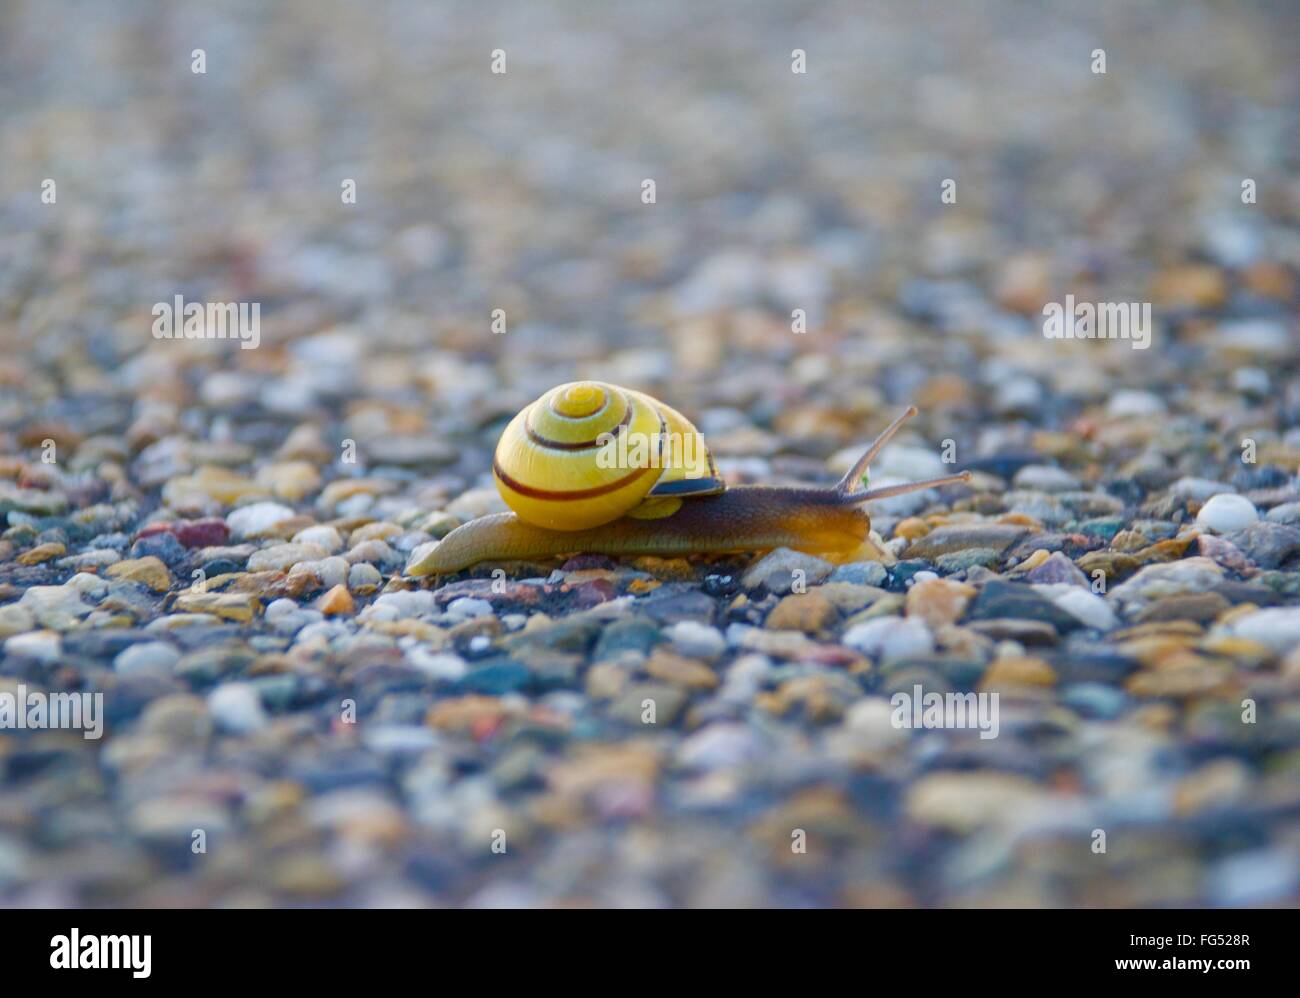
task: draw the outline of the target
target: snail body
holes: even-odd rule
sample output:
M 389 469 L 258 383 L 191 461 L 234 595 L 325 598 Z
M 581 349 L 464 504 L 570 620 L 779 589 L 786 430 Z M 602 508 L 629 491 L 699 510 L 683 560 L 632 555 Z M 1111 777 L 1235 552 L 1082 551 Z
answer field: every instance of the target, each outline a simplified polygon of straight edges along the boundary
M 604 425 L 613 414 L 628 427 L 648 427 L 659 417 L 664 427 L 699 434 L 683 416 L 645 395 L 596 383 L 579 383 L 552 390 L 514 419 L 502 437 L 494 463 L 494 478 L 511 511 L 478 518 L 451 531 L 432 551 L 406 570 L 413 576 L 453 573 L 483 561 L 532 560 L 579 552 L 620 556 L 736 553 L 786 547 L 838 561 L 877 552 L 870 540 L 871 520 L 860 504 L 871 500 L 967 480 L 969 473 L 869 490 L 859 488 L 868 464 L 916 409 L 911 406 L 883 432 L 839 482 L 833 487 L 724 486 L 706 449 L 690 461 L 678 460 L 663 469 L 603 468 L 585 473 L 565 463 L 551 480 L 578 494 L 568 499 L 563 487 L 536 486 L 537 474 L 547 474 L 549 453 L 559 449 L 562 461 L 592 450 L 570 447 L 526 449 L 523 442 L 582 443 L 595 439 L 576 431 L 568 438 L 547 437 L 538 431 L 571 430 L 564 420 L 584 420 L 602 407 L 615 407 L 594 425 Z M 546 413 L 558 411 L 559 422 L 547 422 Z M 594 514 L 595 522 L 582 522 L 582 516 Z M 602 397 L 589 395 L 588 384 Z

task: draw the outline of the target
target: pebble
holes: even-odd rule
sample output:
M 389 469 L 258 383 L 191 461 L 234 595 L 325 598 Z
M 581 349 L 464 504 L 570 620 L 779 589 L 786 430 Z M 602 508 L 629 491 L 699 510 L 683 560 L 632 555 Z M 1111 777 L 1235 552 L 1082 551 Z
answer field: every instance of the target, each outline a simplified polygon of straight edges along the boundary
M 1046 465 L 1028 465 L 1018 470 L 1013 479 L 1013 486 L 1018 489 L 1054 493 L 1065 492 L 1080 489 L 1079 479 L 1063 469 Z
M 1174 482 L 1168 489 L 1169 493 L 1177 498 L 1204 503 L 1217 496 L 1229 495 L 1235 493 L 1235 489 L 1228 483 L 1213 480 L 1191 477 L 1183 477 Z
M 721 656 L 726 647 L 726 641 L 722 633 L 715 628 L 695 621 L 683 620 L 666 627 L 662 635 L 670 642 L 679 654 L 688 658 L 695 658 L 711 661 Z
M 347 587 L 354 593 L 361 595 L 367 595 L 375 591 L 383 583 L 383 578 L 379 571 L 373 566 L 364 562 L 352 565 L 347 574 Z
M 1258 520 L 1258 514 L 1254 505 L 1244 497 L 1231 493 L 1214 495 L 1202 506 L 1196 517 L 1196 522 L 1199 527 L 1219 533 L 1230 533 L 1241 529 Z
M 1064 554 L 1058 551 L 1050 554 L 1025 574 L 1025 581 L 1034 584 L 1053 585 L 1062 584 L 1086 587 L 1090 585 L 1088 577 Z
M 447 607 L 448 618 L 454 621 L 494 616 L 493 605 L 488 600 L 466 597 L 462 597 L 452 601 Z
M 61 654 L 61 640 L 58 632 L 50 630 L 41 630 L 17 634 L 8 638 L 4 642 L 5 656 L 17 659 L 28 659 L 47 665 L 56 662 Z
M 250 572 L 285 571 L 300 562 L 323 560 L 328 552 L 322 547 L 312 544 L 289 543 L 273 545 L 256 551 L 249 557 L 246 568 Z
M 962 552 L 971 549 L 990 550 L 1000 555 L 1028 532 L 1025 528 L 1013 525 L 995 524 L 959 524 L 939 527 L 910 544 L 906 550 L 908 560 L 932 560 L 940 556 Z
M 877 561 L 869 562 L 850 562 L 836 566 L 827 580 L 833 583 L 848 583 L 867 586 L 883 586 L 888 578 L 888 571 L 884 565 Z
M 1279 568 L 1300 551 L 1300 529 L 1272 522 L 1255 522 L 1227 535 L 1226 539 L 1256 566 L 1267 569 Z
M 217 517 L 177 523 L 174 527 L 175 538 L 186 548 L 204 548 L 224 545 L 229 537 L 230 531 L 225 521 Z
M 1267 647 L 1280 656 L 1300 643 L 1300 607 L 1264 609 L 1233 618 L 1215 631 L 1252 641 Z
M 343 541 L 337 529 L 328 525 L 317 525 L 298 531 L 291 540 L 294 545 L 309 545 L 323 549 L 328 554 L 335 554 L 343 549 Z
M 235 539 L 254 538 L 260 536 L 273 529 L 282 522 L 293 519 L 296 515 L 292 508 L 275 502 L 263 501 L 239 507 L 226 516 L 225 522 L 231 534 Z
M 166 642 L 154 641 L 147 641 L 131 645 L 119 653 L 115 658 L 113 664 L 115 671 L 124 675 L 150 673 L 169 674 L 173 669 L 180 658 L 180 652 L 176 647 Z
M 243 734 L 260 729 L 268 722 L 257 690 L 252 684 L 244 682 L 230 682 L 221 684 L 208 695 L 207 706 L 213 720 L 221 730 L 237 734 Z
M 830 575 L 834 567 L 831 563 L 810 555 L 784 548 L 777 548 L 755 562 L 743 575 L 741 581 L 744 588 L 751 590 L 763 587 L 776 594 L 787 594 L 797 585 L 812 586 L 825 581 Z
M 841 637 L 842 644 L 855 649 L 872 658 L 887 662 L 899 659 L 926 656 L 934 650 L 934 641 L 930 629 L 923 620 L 914 618 L 882 617 L 852 626 Z
M 976 591 L 973 587 L 939 578 L 930 578 L 916 582 L 907 594 L 905 606 L 908 618 L 919 618 L 933 631 L 958 622 Z
M 119 561 L 109 566 L 105 573 L 108 577 L 141 584 L 156 592 L 165 592 L 172 586 L 172 579 L 165 564 L 157 557 L 150 556 L 141 558 Z
M 835 605 L 820 586 L 805 593 L 787 595 L 772 609 L 765 622 L 767 628 L 795 630 L 816 634 L 830 630 L 840 618 Z
M 1057 584 L 1050 586 L 1035 586 L 1036 591 L 1046 594 L 1056 607 L 1072 615 L 1085 626 L 1103 631 L 1110 631 L 1120 626 L 1120 619 L 1105 599 L 1089 590 L 1068 584 Z
M 317 608 L 327 616 L 349 616 L 355 613 L 355 603 L 346 586 L 341 584 L 335 584 L 318 601 Z

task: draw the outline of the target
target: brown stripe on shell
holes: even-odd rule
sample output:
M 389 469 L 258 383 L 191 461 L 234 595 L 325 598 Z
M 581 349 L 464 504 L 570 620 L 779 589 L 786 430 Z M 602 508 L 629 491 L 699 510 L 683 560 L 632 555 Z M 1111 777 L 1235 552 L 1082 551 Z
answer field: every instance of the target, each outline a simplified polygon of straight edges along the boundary
M 613 430 L 603 431 L 601 435 L 593 440 L 573 442 L 554 441 L 543 437 L 536 433 L 531 424 L 531 419 L 525 420 L 525 427 L 528 438 L 531 442 L 545 448 L 563 451 L 580 451 L 605 446 L 601 441 L 601 437 L 606 433 L 611 433 L 614 440 L 618 438 L 630 424 L 633 414 L 633 406 L 629 401 L 623 419 Z
M 494 460 L 493 466 L 494 474 L 510 489 L 529 498 L 551 501 L 569 501 L 593 498 L 613 492 L 623 488 L 650 472 L 662 470 L 651 466 L 635 470 L 630 474 L 616 481 L 592 488 L 567 492 L 562 492 L 540 489 L 525 485 L 508 476 L 502 469 L 499 463 Z

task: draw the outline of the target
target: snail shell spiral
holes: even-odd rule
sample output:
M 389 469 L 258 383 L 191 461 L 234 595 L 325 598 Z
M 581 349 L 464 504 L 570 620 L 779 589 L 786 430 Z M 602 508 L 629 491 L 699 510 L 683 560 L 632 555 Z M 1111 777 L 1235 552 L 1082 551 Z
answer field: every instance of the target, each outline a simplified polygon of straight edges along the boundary
M 611 522 L 625 516 L 649 518 L 668 516 L 679 508 L 683 498 L 720 492 L 724 489 L 701 433 L 677 411 L 645 394 L 603 382 L 585 381 L 557 386 L 516 415 L 504 431 L 494 454 L 493 476 L 505 503 L 526 523 L 555 530 L 579 530 Z

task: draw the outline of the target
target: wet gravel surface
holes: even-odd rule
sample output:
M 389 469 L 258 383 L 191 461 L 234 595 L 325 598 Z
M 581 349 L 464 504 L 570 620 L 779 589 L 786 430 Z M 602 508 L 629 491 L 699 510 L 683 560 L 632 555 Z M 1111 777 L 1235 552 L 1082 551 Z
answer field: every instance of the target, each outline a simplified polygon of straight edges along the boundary
M 0 903 L 28 905 L 1273 905 L 1300 901 L 1300 344 L 1297 30 L 1284 5 L 984 4 L 850 4 L 350 5 L 301 1 L 281 4 L 7 4 L 0 11 L 0 696 L 35 691 L 103 693 L 102 738 L 71 730 L 0 730 Z M 834 483 L 863 445 L 910 401 L 922 412 L 871 469 L 872 485 L 973 469 L 970 483 L 870 505 L 886 559 L 835 565 L 797 552 L 687 559 L 578 557 L 415 580 L 403 569 L 457 525 L 504 507 L 490 481 L 491 452 L 508 418 L 550 386 L 591 377 L 648 391 L 696 420 L 729 483 Z M 1045 338 L 1044 304 L 1075 300 L 1151 303 L 1150 344 Z M 154 306 L 183 300 L 260 304 L 258 344 L 153 336 Z M 971 728 L 901 726 L 894 694 L 996 693 L 996 738 Z

